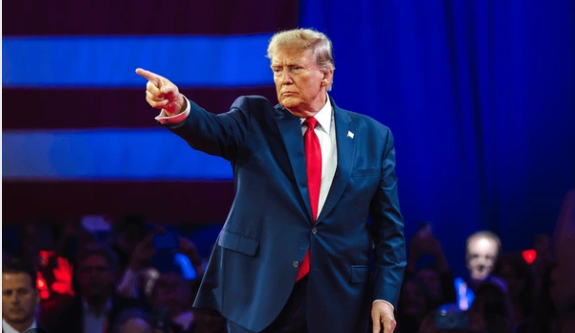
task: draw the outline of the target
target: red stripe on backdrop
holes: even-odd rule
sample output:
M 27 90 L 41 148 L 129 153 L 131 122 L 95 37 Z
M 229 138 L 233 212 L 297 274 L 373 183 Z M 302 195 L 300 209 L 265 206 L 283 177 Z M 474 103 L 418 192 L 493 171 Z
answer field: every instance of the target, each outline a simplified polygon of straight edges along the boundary
M 87 214 L 99 214 L 120 217 L 133 213 L 142 213 L 150 220 L 158 222 L 177 223 L 221 223 L 225 221 L 234 196 L 234 187 L 232 181 L 142 181 L 138 182 L 120 181 L 60 181 L 38 182 L 16 182 L 2 181 L 3 193 L 2 218 L 4 222 L 14 223 L 39 219 L 48 219 L 58 221 L 71 221 Z
M 28 129 L 61 129 L 114 128 L 155 127 L 156 123 L 154 118 L 160 111 L 152 108 L 145 102 L 145 87 L 139 89 L 131 88 L 97 89 L 19 89 L 3 88 L 3 130 Z M 210 112 L 219 113 L 227 112 L 235 99 L 242 95 L 261 95 L 267 97 L 275 106 L 277 99 L 274 86 L 237 88 L 201 88 L 181 89 L 182 93 Z
M 267 33 L 296 27 L 298 18 L 298 0 L 261 0 L 239 1 L 217 0 L 150 0 L 128 1 L 104 0 L 51 0 L 39 0 L 37 1 L 7 1 L 2 4 L 3 12 L 3 36 L 42 35 L 121 35 L 200 34 L 217 35 Z

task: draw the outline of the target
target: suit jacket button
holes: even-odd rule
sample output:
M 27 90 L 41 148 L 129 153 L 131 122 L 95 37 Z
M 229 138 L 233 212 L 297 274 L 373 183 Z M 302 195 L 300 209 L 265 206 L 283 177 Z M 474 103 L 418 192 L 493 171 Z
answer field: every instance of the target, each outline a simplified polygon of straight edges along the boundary
M 293 263 L 293 267 L 297 268 L 299 266 L 299 262 L 297 261 L 293 261 L 292 265 Z
M 312 234 L 314 234 L 314 236 L 317 232 L 317 230 L 314 226 L 312 229 Z

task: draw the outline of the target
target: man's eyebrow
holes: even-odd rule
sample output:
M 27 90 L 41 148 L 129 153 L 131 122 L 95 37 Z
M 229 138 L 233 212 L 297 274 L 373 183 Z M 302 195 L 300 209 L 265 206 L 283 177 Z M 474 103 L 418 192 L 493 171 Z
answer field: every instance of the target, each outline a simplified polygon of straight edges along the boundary
M 302 62 L 298 61 L 293 61 L 295 62 L 286 63 L 285 65 L 288 66 L 303 66 Z M 285 64 L 279 63 L 273 63 L 272 62 L 271 67 L 279 67 L 284 65 Z

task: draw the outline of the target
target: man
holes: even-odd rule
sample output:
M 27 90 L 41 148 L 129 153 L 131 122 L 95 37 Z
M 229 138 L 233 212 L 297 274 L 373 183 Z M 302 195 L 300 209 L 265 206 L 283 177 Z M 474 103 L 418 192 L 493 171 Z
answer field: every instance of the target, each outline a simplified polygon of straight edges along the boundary
M 461 310 L 467 310 L 473 302 L 475 296 L 474 291 L 481 283 L 489 279 L 499 256 L 501 245 L 499 237 L 494 233 L 487 231 L 478 231 L 467 238 L 466 243 L 466 250 L 465 258 L 466 266 L 469 272 L 469 278 L 467 281 L 460 277 L 456 278 L 454 282 L 457 293 L 457 302 Z
M 110 325 L 121 310 L 125 308 L 135 307 L 138 305 L 136 300 L 122 297 L 115 293 L 117 261 L 114 253 L 108 248 L 97 243 L 87 244 L 79 251 L 76 276 L 79 287 L 79 297 L 68 298 L 61 301 L 48 311 L 43 313 L 43 320 L 49 332 L 94 333 L 109 332 Z
M 36 308 L 40 301 L 40 296 L 36 286 L 36 273 L 33 267 L 16 258 L 12 258 L 2 265 L 2 329 L 3 333 L 22 333 L 30 329 L 37 328 L 37 324 L 35 316 L 36 312 Z
M 235 174 L 236 196 L 228 218 L 219 236 L 197 296 L 194 307 L 214 309 L 228 319 L 229 332 L 366 332 L 371 310 L 373 331 L 391 333 L 396 325 L 393 312 L 398 297 L 405 265 L 405 244 L 397 194 L 394 141 L 389 129 L 368 117 L 339 108 L 327 94 L 333 83 L 334 65 L 330 40 L 323 34 L 307 28 L 277 33 L 270 41 L 268 54 L 280 104 L 274 107 L 263 96 L 238 97 L 227 114 L 216 115 L 209 113 L 180 94 L 177 87 L 166 78 L 141 69 L 135 71 L 147 79 L 146 99 L 151 106 L 163 110 L 156 119 L 185 140 L 194 148 L 230 160 Z M 369 258 L 372 247 L 374 251 L 374 271 L 370 276 Z M 365 221 L 371 216 L 371 226 Z

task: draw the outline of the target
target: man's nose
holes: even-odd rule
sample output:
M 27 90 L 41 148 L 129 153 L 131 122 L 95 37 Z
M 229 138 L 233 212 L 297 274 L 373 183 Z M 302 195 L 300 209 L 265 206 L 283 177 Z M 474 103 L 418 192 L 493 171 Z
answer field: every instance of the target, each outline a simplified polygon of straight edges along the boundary
M 281 82 L 283 84 L 289 84 L 293 82 L 291 75 L 288 70 L 284 70 L 282 73 Z

